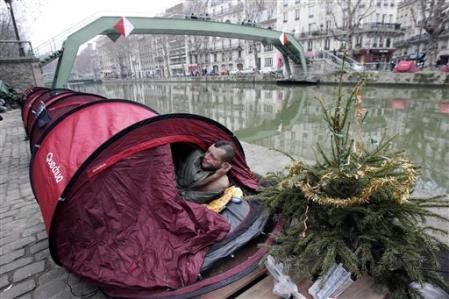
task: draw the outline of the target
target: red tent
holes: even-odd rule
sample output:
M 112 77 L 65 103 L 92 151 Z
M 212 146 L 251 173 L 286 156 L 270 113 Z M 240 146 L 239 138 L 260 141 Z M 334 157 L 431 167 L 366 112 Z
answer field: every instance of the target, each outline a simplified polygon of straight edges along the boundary
M 53 91 L 37 88 L 26 92 L 22 113 L 32 149 L 30 176 L 32 188 L 41 210 L 49 239 L 50 251 L 55 262 L 80 277 L 101 286 L 110 295 L 124 297 L 153 296 L 157 298 L 179 296 L 188 297 L 208 292 L 232 282 L 255 269 L 266 248 L 252 251 L 240 265 L 229 268 L 219 274 L 197 281 L 205 256 L 212 251 L 211 246 L 220 241 L 220 246 L 225 247 L 233 240 L 244 237 L 245 231 L 257 224 L 262 232 L 267 219 L 262 220 L 262 209 L 255 203 L 247 204 L 240 223 L 234 227 L 225 218 L 201 205 L 182 199 L 177 190 L 172 150 L 176 145 L 185 144 L 205 150 L 217 140 L 227 140 L 235 145 L 236 155 L 230 177 L 238 185 L 247 191 L 256 190 L 259 185 L 247 165 L 241 145 L 229 130 L 211 119 L 189 114 L 159 115 L 151 109 L 138 103 L 124 100 L 112 100 L 93 95 L 64 90 Z M 272 239 L 264 237 L 264 243 Z

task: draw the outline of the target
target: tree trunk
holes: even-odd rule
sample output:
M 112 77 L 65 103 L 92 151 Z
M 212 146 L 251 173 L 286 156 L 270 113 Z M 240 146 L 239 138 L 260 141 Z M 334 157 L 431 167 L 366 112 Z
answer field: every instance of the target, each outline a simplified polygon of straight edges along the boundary
M 253 48 L 255 68 L 256 70 L 260 70 L 260 63 L 258 66 L 258 54 L 257 45 L 255 41 L 253 41 Z
M 427 45 L 427 49 L 426 53 L 427 57 L 427 68 L 434 69 L 435 69 L 438 51 L 438 35 L 432 34 L 434 35 L 429 35 L 429 41 Z

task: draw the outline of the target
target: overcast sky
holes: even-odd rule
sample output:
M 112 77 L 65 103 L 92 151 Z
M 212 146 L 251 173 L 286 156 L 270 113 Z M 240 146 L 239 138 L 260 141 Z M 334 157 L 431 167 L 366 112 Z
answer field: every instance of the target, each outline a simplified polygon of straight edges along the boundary
M 31 40 L 34 47 L 38 46 L 65 31 L 71 29 L 79 29 L 79 22 L 88 23 L 86 19 L 93 21 L 96 16 L 106 15 L 133 16 L 155 16 L 163 12 L 168 8 L 182 2 L 182 0 L 81 0 L 13 0 L 14 9 L 18 20 L 23 20 L 21 38 Z

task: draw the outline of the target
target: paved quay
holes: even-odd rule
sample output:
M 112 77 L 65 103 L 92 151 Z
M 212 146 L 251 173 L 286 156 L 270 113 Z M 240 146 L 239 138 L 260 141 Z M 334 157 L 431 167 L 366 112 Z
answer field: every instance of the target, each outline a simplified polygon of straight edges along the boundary
M 25 135 L 21 118 L 20 108 L 3 114 L 3 121 L 0 121 L 0 269 L 0 299 L 21 298 L 35 298 L 39 299 L 58 298 L 78 298 L 82 297 L 97 298 L 107 298 L 97 288 L 80 281 L 74 276 L 69 274 L 62 268 L 58 266 L 52 261 L 48 248 L 48 241 L 39 207 L 33 195 L 28 176 L 30 156 L 28 141 L 24 141 Z
M 4 121 L 0 121 L 0 261 L 0 299 L 21 298 L 33 298 L 37 299 L 58 298 L 107 298 L 97 288 L 81 281 L 76 277 L 67 273 L 64 269 L 56 265 L 51 258 L 48 248 L 48 240 L 39 208 L 33 194 L 29 180 L 29 170 L 30 154 L 28 141 L 24 141 L 25 135 L 21 118 L 20 110 L 16 109 L 3 114 Z M 250 166 L 259 174 L 277 170 L 288 164 L 290 159 L 278 152 L 254 145 L 244 144 L 244 148 Z

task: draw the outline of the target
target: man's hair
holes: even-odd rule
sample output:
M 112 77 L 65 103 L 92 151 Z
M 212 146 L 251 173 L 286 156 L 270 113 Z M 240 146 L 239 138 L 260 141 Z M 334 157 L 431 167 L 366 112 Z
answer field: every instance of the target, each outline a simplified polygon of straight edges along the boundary
M 214 143 L 214 145 L 215 147 L 223 149 L 225 152 L 225 153 L 222 158 L 224 162 L 231 162 L 233 159 L 235 155 L 235 150 L 233 146 L 230 142 L 224 140 L 220 140 Z

